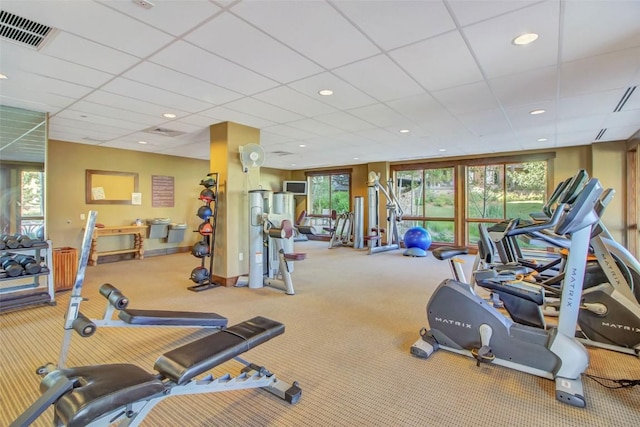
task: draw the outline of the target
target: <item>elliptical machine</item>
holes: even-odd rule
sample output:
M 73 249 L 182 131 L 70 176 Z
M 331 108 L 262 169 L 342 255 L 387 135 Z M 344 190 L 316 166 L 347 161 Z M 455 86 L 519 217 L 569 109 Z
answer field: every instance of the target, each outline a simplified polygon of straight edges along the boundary
M 560 302 L 561 306 L 557 328 L 545 330 L 517 323 L 506 317 L 475 293 L 470 284 L 446 278 L 437 288 L 427 304 L 427 318 L 430 329 L 422 328 L 421 338 L 412 345 L 411 353 L 419 357 L 426 358 L 439 349 L 446 350 L 473 358 L 479 363 L 493 363 L 545 378 L 555 380 L 556 400 L 578 407 L 585 407 L 586 403 L 583 391 L 581 376 L 588 366 L 589 356 L 584 346 L 574 338 L 580 303 L 586 261 L 592 225 L 599 220 L 593 208 L 603 190 L 599 181 L 593 177 L 584 188 L 570 209 L 564 215 L 556 227 L 557 234 L 571 234 L 572 249 L 567 260 L 565 278 Z

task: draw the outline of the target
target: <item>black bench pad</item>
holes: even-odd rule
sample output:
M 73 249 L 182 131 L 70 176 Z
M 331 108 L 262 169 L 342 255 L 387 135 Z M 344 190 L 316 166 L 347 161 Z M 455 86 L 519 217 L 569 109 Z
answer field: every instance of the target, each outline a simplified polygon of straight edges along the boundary
M 211 369 L 220 364 L 269 340 L 274 337 L 284 333 L 284 324 L 259 316 L 187 344 L 164 354 L 158 358 L 154 366 L 156 370 L 167 378 L 180 385 L 186 383 L 196 376 Z
M 77 386 L 70 392 L 59 398 L 55 405 L 56 418 L 64 425 L 70 427 L 82 427 L 99 417 L 112 411 L 128 403 L 147 398 L 163 391 L 164 387 L 162 381 L 144 370 L 134 365 L 126 364 L 114 364 L 69 368 L 55 371 L 46 376 L 41 383 L 40 388 L 43 393 L 51 386 L 60 375 L 77 381 Z
M 465 247 L 451 246 L 444 246 L 434 249 L 432 253 L 436 259 L 443 260 L 448 259 L 458 255 L 464 255 L 469 253 L 469 249 Z
M 125 322 L 134 325 L 153 325 L 176 326 L 197 326 L 218 327 L 223 328 L 227 326 L 228 319 L 215 313 L 190 312 L 178 311 L 152 310 L 129 309 L 119 310 L 118 317 Z

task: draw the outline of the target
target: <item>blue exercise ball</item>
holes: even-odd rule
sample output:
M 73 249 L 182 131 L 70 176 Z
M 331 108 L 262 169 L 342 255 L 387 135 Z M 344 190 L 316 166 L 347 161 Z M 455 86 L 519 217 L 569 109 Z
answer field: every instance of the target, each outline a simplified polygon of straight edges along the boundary
M 413 248 L 417 248 L 421 249 L 425 251 L 430 247 L 432 243 L 432 239 L 430 234 L 425 228 L 421 227 L 413 227 L 406 231 L 404 238 L 404 244 L 407 249 Z

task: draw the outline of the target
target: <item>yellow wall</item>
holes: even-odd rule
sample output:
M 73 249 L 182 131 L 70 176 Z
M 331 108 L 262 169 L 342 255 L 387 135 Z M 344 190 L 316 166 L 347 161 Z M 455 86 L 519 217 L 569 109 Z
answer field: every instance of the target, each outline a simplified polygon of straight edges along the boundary
M 605 211 L 603 218 L 605 224 L 615 240 L 624 244 L 626 236 L 625 213 L 627 196 L 626 198 L 627 179 L 628 175 L 626 172 L 626 142 L 617 142 L 597 143 L 592 145 L 592 176 L 599 178 L 604 188 L 613 188 L 615 191 L 615 195 Z
M 86 222 L 80 219 L 81 214 L 86 214 L 91 210 L 98 211 L 97 222 L 108 226 L 127 225 L 132 224 L 136 219 L 171 218 L 172 222 L 188 224 L 185 240 L 180 244 L 164 243 L 162 239 L 145 239 L 145 250 L 164 249 L 179 246 L 190 246 L 198 240 L 199 235 L 190 231 L 196 229 L 201 221 L 196 215 L 197 210 L 203 203 L 197 199 L 202 187 L 198 183 L 209 171 L 208 161 L 153 154 L 51 140 L 48 144 L 48 154 L 46 166 L 47 194 L 46 231 L 54 247 L 68 246 L 80 249 L 83 233 L 83 228 Z M 85 203 L 85 169 L 131 172 L 139 173 L 139 191 L 142 195 L 142 205 L 102 205 Z M 174 207 L 158 208 L 151 207 L 151 175 L 165 175 L 174 177 Z M 108 250 L 126 247 L 131 236 L 105 238 L 99 240 L 99 250 Z

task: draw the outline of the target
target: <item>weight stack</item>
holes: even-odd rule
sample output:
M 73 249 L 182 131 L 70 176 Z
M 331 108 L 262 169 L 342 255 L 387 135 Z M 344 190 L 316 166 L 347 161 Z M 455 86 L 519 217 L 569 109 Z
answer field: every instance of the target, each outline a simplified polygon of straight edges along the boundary
M 75 248 L 67 247 L 53 248 L 54 291 L 70 290 L 74 286 L 77 273 L 78 257 L 78 253 Z

